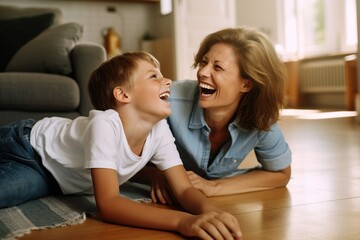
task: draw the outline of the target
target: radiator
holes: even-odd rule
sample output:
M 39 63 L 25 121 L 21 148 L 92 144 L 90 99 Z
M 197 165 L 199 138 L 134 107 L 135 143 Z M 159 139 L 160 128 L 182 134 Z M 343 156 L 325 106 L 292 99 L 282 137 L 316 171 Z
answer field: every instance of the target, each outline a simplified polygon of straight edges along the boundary
M 330 60 L 320 60 L 301 63 L 299 69 L 300 87 L 300 91 L 304 93 L 332 93 L 345 92 L 344 59 L 332 59 Z

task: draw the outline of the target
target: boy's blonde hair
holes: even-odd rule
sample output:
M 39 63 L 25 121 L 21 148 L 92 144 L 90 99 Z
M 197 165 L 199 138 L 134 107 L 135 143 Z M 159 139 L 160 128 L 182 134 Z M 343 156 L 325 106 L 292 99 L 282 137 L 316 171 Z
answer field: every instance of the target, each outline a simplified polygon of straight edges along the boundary
M 269 130 L 271 125 L 275 123 L 279 117 L 279 111 L 284 105 L 284 88 L 286 73 L 283 62 L 278 57 L 273 45 L 265 35 L 256 30 L 244 26 L 239 28 L 229 28 L 215 32 L 207 36 L 202 42 L 198 52 L 195 57 L 193 67 L 196 68 L 201 62 L 204 56 L 214 44 L 220 43 L 224 43 L 232 47 L 238 59 L 238 65 L 240 74 L 242 78 L 250 80 L 253 84 L 252 88 L 249 92 L 245 93 L 238 106 L 238 114 L 240 126 L 246 129 L 252 129 Z
M 160 69 L 160 63 L 155 57 L 148 53 L 143 51 L 137 52 L 130 52 L 118 55 L 103 63 L 96 69 L 92 73 L 88 85 L 88 89 L 91 101 L 95 109 L 104 111 L 108 109 L 115 109 L 115 100 L 113 93 L 114 88 L 119 87 L 123 87 L 130 90 L 133 84 L 133 77 L 134 73 L 138 68 L 138 61 L 143 60 L 148 62 Z

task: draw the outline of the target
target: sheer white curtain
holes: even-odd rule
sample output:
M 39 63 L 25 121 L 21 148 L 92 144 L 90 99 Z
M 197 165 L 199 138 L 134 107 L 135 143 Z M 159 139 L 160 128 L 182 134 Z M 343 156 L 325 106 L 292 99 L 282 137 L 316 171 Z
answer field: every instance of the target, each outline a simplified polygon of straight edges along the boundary
M 356 7 L 356 0 L 281 0 L 282 13 L 283 13 L 282 21 L 283 31 L 282 54 L 284 58 L 302 58 L 304 57 L 357 51 L 357 30 Z

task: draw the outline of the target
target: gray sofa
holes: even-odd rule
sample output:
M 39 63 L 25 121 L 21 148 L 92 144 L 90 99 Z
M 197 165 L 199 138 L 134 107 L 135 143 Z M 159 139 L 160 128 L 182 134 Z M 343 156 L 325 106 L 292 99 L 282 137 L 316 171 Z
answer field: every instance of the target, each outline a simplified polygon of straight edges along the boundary
M 61 11 L 57 9 L 33 8 L 24 8 L 0 5 L 0 54 L 0 125 L 27 118 L 40 119 L 47 116 L 58 116 L 72 118 L 82 115 L 87 115 L 92 108 L 87 89 L 87 85 L 91 72 L 106 59 L 105 49 L 100 44 L 80 42 L 82 35 L 83 27 L 76 23 L 61 23 Z

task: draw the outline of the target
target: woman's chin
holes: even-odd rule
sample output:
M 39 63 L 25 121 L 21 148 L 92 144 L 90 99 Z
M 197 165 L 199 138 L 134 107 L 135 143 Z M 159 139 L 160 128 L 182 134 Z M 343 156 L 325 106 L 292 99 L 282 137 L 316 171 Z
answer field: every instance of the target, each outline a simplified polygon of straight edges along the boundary
M 211 102 L 207 99 L 200 99 L 198 104 L 199 106 L 200 107 L 204 109 L 205 109 L 211 106 Z

